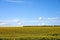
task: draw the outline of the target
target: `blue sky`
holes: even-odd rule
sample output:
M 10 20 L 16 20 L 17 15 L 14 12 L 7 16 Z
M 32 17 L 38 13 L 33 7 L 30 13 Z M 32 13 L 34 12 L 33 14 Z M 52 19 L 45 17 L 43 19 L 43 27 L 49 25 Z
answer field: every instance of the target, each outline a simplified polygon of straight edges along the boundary
M 1 20 L 0 24 L 3 25 L 60 25 L 60 0 L 0 0 L 0 22 Z M 12 21 L 15 20 L 14 22 Z M 7 23 L 7 21 L 8 21 L 8 22 Z M 15 21 L 16 21 L 16 22 L 15 23 Z M 17 22 L 18 22 L 18 23 L 17 24 Z

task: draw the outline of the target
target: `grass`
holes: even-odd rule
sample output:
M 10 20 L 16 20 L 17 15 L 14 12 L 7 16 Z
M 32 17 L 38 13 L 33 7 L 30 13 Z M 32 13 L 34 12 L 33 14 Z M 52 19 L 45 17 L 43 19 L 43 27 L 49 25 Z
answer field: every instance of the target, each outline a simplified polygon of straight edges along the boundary
M 55 39 L 60 39 L 60 27 L 56 26 L 56 27 L 51 26 L 51 27 L 46 26 L 44 27 L 39 26 L 41 27 L 34 26 L 36 27 L 31 26 L 33 27 L 27 26 L 29 27 L 24 26 L 26 27 L 0 27 L 0 38 L 23 38 L 25 40 L 27 38 L 29 40 L 28 38 L 30 38 L 32 40 L 35 38 L 40 39 L 38 38 L 45 40 L 45 39 L 49 40 L 46 38 L 52 39 L 57 38 Z

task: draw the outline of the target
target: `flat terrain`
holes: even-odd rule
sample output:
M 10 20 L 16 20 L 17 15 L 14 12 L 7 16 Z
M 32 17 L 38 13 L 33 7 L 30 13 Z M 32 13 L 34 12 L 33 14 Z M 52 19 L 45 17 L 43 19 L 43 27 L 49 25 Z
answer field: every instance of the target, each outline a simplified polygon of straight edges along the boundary
M 31 26 L 33 27 L 0 27 L 0 38 L 28 38 L 26 37 L 35 38 L 53 38 L 60 39 L 60 27 L 35 27 Z M 31 40 L 32 40 L 32 39 L 31 38 Z

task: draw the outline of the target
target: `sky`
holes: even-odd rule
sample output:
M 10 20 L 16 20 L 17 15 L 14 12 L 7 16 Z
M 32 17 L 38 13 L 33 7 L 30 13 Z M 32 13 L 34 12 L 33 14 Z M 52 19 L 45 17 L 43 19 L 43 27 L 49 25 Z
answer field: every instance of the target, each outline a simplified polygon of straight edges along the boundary
M 18 25 L 22 26 L 20 25 L 60 25 L 60 0 L 0 0 L 0 26 L 3 25 L 14 25 L 14 26 Z

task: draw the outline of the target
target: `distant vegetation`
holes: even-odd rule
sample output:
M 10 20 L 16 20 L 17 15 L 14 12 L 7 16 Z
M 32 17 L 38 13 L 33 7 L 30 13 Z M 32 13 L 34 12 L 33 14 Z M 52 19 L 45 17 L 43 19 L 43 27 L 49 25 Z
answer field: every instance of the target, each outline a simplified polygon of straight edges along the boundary
M 60 25 L 43 25 L 41 26 L 22 26 L 25 27 L 60 27 Z

